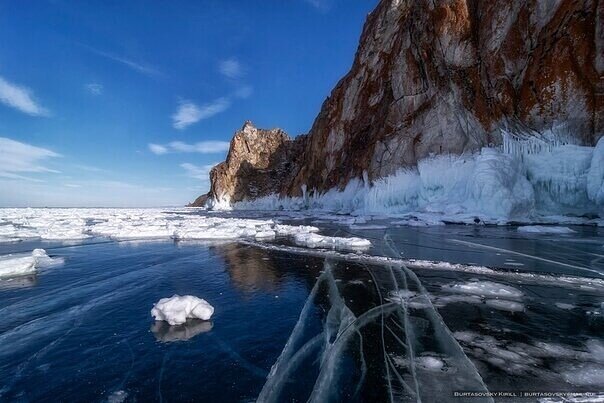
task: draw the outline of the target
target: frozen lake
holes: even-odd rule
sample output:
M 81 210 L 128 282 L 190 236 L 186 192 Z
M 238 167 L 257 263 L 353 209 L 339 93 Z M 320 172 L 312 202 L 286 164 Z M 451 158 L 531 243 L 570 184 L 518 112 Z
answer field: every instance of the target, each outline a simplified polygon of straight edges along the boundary
M 604 227 L 588 226 L 542 227 L 433 225 L 393 218 L 250 212 L 210 214 L 199 210 L 34 210 L 0 209 L 0 268 L 23 264 L 23 275 L 0 278 L 0 400 L 5 401 L 318 401 L 448 401 L 458 392 L 603 392 L 604 384 Z M 190 320 L 180 327 L 154 321 L 149 313 L 155 301 L 175 294 L 199 296 L 216 308 L 210 321 Z M 28 272 L 28 261 L 37 247 L 47 252 L 34 270 Z

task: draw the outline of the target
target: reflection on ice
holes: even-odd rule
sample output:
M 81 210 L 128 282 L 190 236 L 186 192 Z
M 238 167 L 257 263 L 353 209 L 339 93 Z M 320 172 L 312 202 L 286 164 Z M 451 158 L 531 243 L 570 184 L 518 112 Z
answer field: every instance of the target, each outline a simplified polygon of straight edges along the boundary
M 34 275 L 27 275 L 21 276 L 5 279 L 0 279 L 0 290 L 4 290 L 20 288 L 26 288 L 35 286 L 38 282 L 37 275 L 33 274 Z
M 159 342 L 167 342 L 186 341 L 202 333 L 205 333 L 211 331 L 213 327 L 213 321 L 206 321 L 195 319 L 190 319 L 180 325 L 175 325 L 173 326 L 164 321 L 155 321 L 151 326 L 151 331 Z

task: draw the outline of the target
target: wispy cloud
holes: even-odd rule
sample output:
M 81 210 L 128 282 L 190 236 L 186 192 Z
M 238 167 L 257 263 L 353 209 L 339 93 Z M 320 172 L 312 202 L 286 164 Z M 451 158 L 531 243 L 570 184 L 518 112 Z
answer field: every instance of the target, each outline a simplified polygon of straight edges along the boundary
M 249 85 L 245 85 L 237 89 L 234 94 L 235 97 L 243 99 L 249 98 L 252 94 L 253 92 L 253 87 Z
M 48 116 L 49 114 L 48 110 L 38 104 L 32 94 L 30 89 L 9 82 L 1 76 L 0 78 L 0 101 L 6 105 L 33 116 Z
M 4 137 L 0 137 L 0 177 L 11 179 L 30 180 L 37 180 L 20 175 L 22 173 L 39 173 L 43 172 L 54 173 L 60 172 L 43 166 L 42 161 L 62 156 L 50 150 L 17 141 Z
M 149 150 L 153 153 L 157 155 L 162 155 L 167 153 L 170 151 L 165 146 L 157 144 L 149 143 L 148 146 Z
M 209 181 L 209 171 L 217 164 L 212 164 L 200 166 L 189 163 L 183 163 L 179 165 L 186 171 L 188 176 L 192 178 L 197 179 L 204 181 Z
M 85 85 L 86 90 L 91 94 L 97 96 L 102 94 L 104 89 L 102 84 L 96 83 L 90 83 Z
M 225 141 L 204 141 L 190 144 L 179 141 L 174 141 L 164 145 L 151 143 L 147 145 L 151 152 L 158 155 L 162 155 L 168 153 L 196 153 L 207 154 L 218 153 L 228 151 L 230 143 Z
M 232 103 L 227 97 L 221 97 L 209 103 L 199 106 L 190 101 L 181 101 L 177 110 L 172 116 L 173 124 L 174 128 L 181 130 L 201 120 L 209 118 L 228 109 Z
M 309 4 L 316 9 L 322 12 L 327 12 L 332 6 L 332 0 L 304 0 L 305 2 Z
M 138 61 L 134 61 L 128 58 L 112 53 L 99 50 L 86 45 L 82 45 L 91 52 L 107 59 L 114 61 L 123 65 L 137 72 L 151 77 L 161 75 L 161 73 L 154 67 L 142 62 Z
M 238 60 L 234 58 L 224 60 L 220 61 L 218 68 L 220 73 L 227 78 L 232 79 L 238 79 L 242 77 L 244 73 L 242 66 Z

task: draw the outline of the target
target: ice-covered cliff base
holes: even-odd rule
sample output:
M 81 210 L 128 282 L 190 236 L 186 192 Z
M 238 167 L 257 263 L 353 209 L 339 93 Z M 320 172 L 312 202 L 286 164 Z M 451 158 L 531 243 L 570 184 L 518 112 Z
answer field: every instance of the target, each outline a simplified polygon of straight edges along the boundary
M 334 189 L 319 195 L 305 193 L 303 197 L 293 198 L 281 198 L 274 195 L 255 200 L 236 203 L 232 207 L 236 209 L 282 209 L 291 210 L 316 209 L 357 214 L 435 213 L 451 221 L 470 222 L 477 218 L 484 222 L 505 223 L 511 221 L 542 221 L 545 217 L 562 216 L 604 217 L 604 138 L 600 139 L 595 148 L 534 139 L 523 140 L 504 135 L 504 146 L 496 148 L 484 148 L 478 153 L 460 156 L 442 155 L 421 160 L 416 168 L 400 170 L 394 175 L 380 179 L 371 184 L 361 179 L 351 181 L 343 191 Z M 225 208 L 224 200 L 216 206 Z

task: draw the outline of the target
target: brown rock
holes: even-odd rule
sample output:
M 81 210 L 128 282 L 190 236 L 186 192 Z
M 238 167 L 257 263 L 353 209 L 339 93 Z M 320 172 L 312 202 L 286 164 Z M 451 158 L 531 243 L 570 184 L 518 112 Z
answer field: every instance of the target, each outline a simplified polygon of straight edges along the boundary
M 335 187 L 342 188 L 353 178 L 366 174 L 370 180 L 391 174 L 401 167 L 414 165 L 419 160 L 435 153 L 462 153 L 501 143 L 500 130 L 505 127 L 531 134 L 561 125 L 579 144 L 594 145 L 604 131 L 604 1 L 590 0 L 501 0 L 487 1 L 465 0 L 382 0 L 367 18 L 352 68 L 327 98 L 307 137 L 299 141 L 290 141 L 281 131 L 256 131 L 246 135 L 246 141 L 238 140 L 243 130 L 235 135 L 227 161 L 212 171 L 212 195 L 230 194 L 233 201 L 256 197 L 275 192 L 284 195 L 300 195 L 302 185 L 320 192 Z M 240 144 L 247 144 L 251 151 L 242 152 Z M 269 133 L 266 140 L 256 133 Z M 253 146 L 255 140 L 262 152 Z
M 227 199 L 231 202 L 236 202 L 248 198 L 254 198 L 263 196 L 273 193 L 280 187 L 291 170 L 292 165 L 297 163 L 295 150 L 299 150 L 304 140 L 303 136 L 293 140 L 281 129 L 274 129 L 268 130 L 258 129 L 248 120 L 240 130 L 236 132 L 231 142 L 226 161 L 215 166 L 210 172 L 211 188 L 209 196 L 216 200 Z

